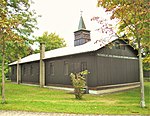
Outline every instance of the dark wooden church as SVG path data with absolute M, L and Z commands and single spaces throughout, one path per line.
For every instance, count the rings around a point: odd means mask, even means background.
M 81 15 L 78 30 L 74 32 L 75 37 L 74 42 L 74 47 L 61 48 L 49 51 L 44 52 L 40 59 L 40 53 L 31 55 L 21 59 L 21 61 L 17 63 L 17 61 L 10 64 L 11 70 L 10 78 L 14 82 L 26 83 L 35 84 L 39 84 L 45 86 L 51 85 L 52 86 L 56 86 L 71 87 L 71 81 L 69 75 L 73 72 L 78 72 L 86 69 L 91 73 L 87 77 L 87 84 L 90 89 L 98 89 L 103 86 L 114 85 L 121 85 L 134 83 L 139 82 L 139 78 L 138 61 L 137 52 L 134 48 L 129 45 L 127 45 L 125 41 L 118 39 L 113 39 L 100 43 L 101 42 L 96 43 L 91 41 L 90 36 L 90 31 L 86 29 L 82 16 Z M 110 47 L 110 43 L 113 43 L 113 46 Z

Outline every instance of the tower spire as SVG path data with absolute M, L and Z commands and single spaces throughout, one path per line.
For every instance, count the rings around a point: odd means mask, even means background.
M 86 29 L 86 27 L 84 23 L 82 15 L 83 11 L 79 11 L 81 12 L 81 15 L 79 23 L 78 30 Z
M 82 45 L 90 41 L 91 40 L 90 37 L 90 32 L 91 31 L 87 30 L 86 29 L 82 16 L 83 11 L 80 11 L 81 13 L 80 19 L 79 23 L 78 30 L 74 32 L 75 37 L 74 42 L 74 46 L 77 46 Z

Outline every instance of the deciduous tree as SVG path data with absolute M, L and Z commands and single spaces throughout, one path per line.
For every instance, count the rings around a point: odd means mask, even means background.
M 29 41 L 28 40 L 29 35 L 33 32 L 33 30 L 35 27 L 36 21 L 35 12 L 30 10 L 30 4 L 29 0 L 1 0 L 0 3 L 0 42 L 1 48 L 0 50 L 2 54 L 2 103 L 5 103 L 5 81 L 4 68 L 6 53 L 6 51 L 11 42 L 12 42 L 12 45 L 16 43 L 20 45 L 24 43 L 25 41 Z
M 131 38 L 132 36 L 132 41 L 137 44 L 138 48 L 139 64 L 140 77 L 141 91 L 141 103 L 140 101 L 141 107 L 145 107 L 144 90 L 143 74 L 142 55 L 141 55 L 143 47 L 145 46 L 150 47 L 149 32 L 149 25 L 150 13 L 149 15 L 150 9 L 149 11 L 150 2 L 147 0 L 98 0 L 98 6 L 101 6 L 105 8 L 106 10 L 106 12 L 112 12 L 111 19 L 115 19 L 115 18 L 119 19 L 118 27 L 119 29 L 118 34 L 122 33 L 122 32 L 126 34 L 126 36 Z
M 55 49 L 65 47 L 66 45 L 65 40 L 63 38 L 59 37 L 60 36 L 55 34 L 57 33 L 52 33 L 48 34 L 48 32 L 44 32 L 42 36 L 36 38 L 35 42 L 42 43 L 44 42 L 45 44 L 46 49 L 45 47 L 45 49 L 46 51 Z M 37 51 L 39 52 L 38 49 Z

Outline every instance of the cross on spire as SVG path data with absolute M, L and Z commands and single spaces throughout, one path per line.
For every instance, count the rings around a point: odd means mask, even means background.
M 83 12 L 81 9 L 80 13 L 81 11 L 81 17 Z

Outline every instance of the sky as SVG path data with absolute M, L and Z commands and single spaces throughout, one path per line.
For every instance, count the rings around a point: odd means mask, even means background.
M 39 30 L 36 30 L 34 34 L 36 36 L 40 36 L 44 33 L 42 32 L 49 31 L 47 32 L 52 33 L 54 32 L 60 36 L 60 37 L 64 38 L 67 44 L 67 46 L 73 46 L 74 42 L 74 32 L 78 30 L 79 20 L 81 15 L 81 11 L 83 11 L 82 15 L 84 22 L 86 26 L 86 29 L 91 31 L 91 40 L 95 40 L 100 39 L 101 36 L 99 32 L 96 31 L 97 28 L 98 30 L 99 25 L 97 22 L 93 21 L 91 21 L 91 18 L 95 16 L 102 16 L 107 17 L 103 9 L 97 7 L 97 0 L 33 0 L 34 4 L 31 5 L 31 8 L 35 10 L 37 13 L 37 14 L 43 16 L 39 18 L 38 19 L 38 25 Z

